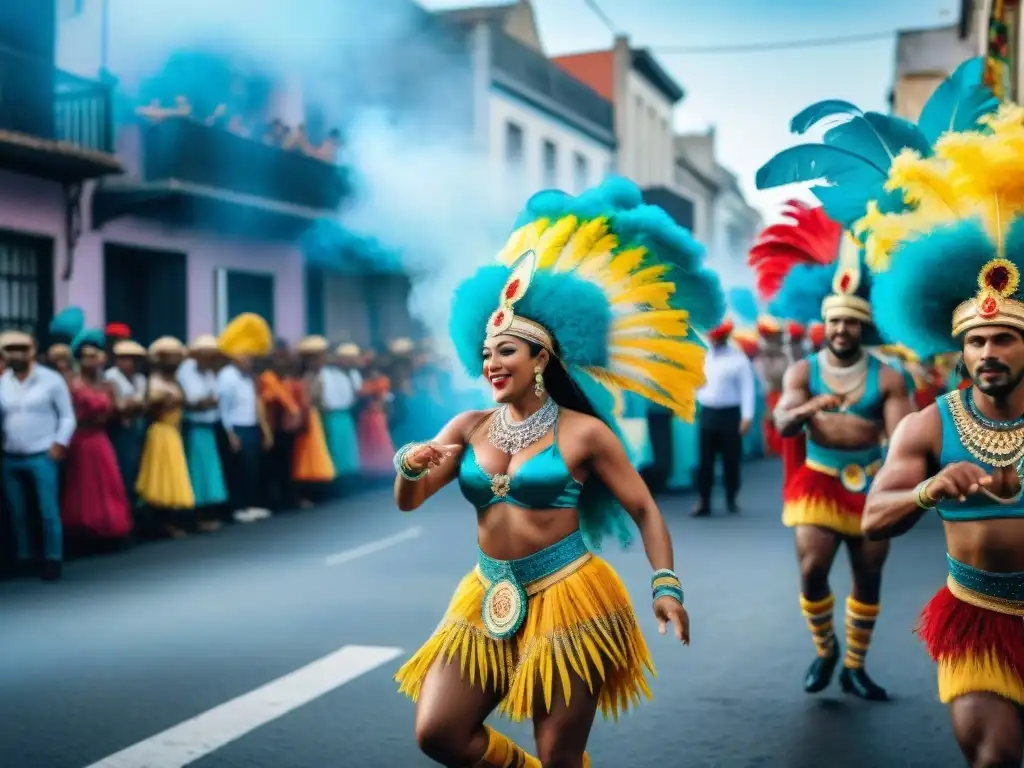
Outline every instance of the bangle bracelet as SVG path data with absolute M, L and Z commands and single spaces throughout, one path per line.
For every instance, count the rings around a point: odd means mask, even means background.
M 932 481 L 932 478 L 928 478 L 917 485 L 915 489 L 915 500 L 916 504 L 920 509 L 927 510 L 933 509 L 937 505 L 937 500 L 933 499 L 927 495 L 927 490 Z
M 657 601 L 660 597 L 671 597 L 681 604 L 684 604 L 684 594 L 682 588 L 663 586 L 655 590 L 653 594 L 653 601 Z
M 669 596 L 675 598 L 681 605 L 684 601 L 684 593 L 679 579 L 675 572 L 670 569 L 658 569 L 653 573 L 651 581 L 653 601 L 663 596 Z
M 420 445 L 419 443 L 408 443 L 400 448 L 395 454 L 393 460 L 393 464 L 396 472 L 406 480 L 414 482 L 422 479 L 429 473 L 429 469 L 424 469 L 418 472 L 414 472 L 409 469 L 405 461 L 406 455 L 412 450 Z

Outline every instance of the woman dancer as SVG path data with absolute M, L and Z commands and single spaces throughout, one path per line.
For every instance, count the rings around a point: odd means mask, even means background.
M 132 529 L 132 517 L 127 495 L 112 443 L 105 430 L 109 419 L 116 413 L 111 385 L 103 380 L 105 337 L 100 329 L 81 331 L 71 343 L 72 353 L 78 364 L 78 373 L 70 379 L 70 391 L 78 425 L 68 447 L 66 462 L 67 466 L 61 506 L 63 522 L 67 530 L 82 532 L 96 538 L 115 541 L 126 538 Z
M 396 674 L 401 690 L 417 702 L 415 736 L 426 755 L 448 766 L 589 766 L 584 750 L 596 711 L 612 717 L 650 693 L 644 673 L 654 668 L 625 588 L 609 564 L 592 554 L 606 534 L 628 544 L 635 521 L 653 566 L 652 607 L 663 634 L 671 623 L 676 639 L 687 644 L 690 632 L 679 579 L 674 575 L 672 544 L 662 517 L 615 431 L 613 390 L 628 389 L 692 419 L 695 389 L 703 383 L 703 348 L 688 339 L 691 322 L 704 329 L 718 322 L 725 305 L 715 277 L 701 268 L 702 248 L 659 209 L 643 205 L 639 190 L 629 181 L 614 179 L 576 199 L 556 191 L 536 195 L 496 265 L 481 269 L 456 291 L 451 324 L 455 348 L 465 366 L 489 379 L 499 409 L 458 414 L 430 443 L 404 446 L 395 456 L 395 497 L 400 510 L 413 510 L 456 477 L 465 497 L 478 509 L 478 566 L 462 580 L 436 633 Z M 483 723 L 495 708 L 515 721 L 532 717 L 539 760 Z

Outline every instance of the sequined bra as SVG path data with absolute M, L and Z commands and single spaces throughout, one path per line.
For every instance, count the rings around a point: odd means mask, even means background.
M 511 475 L 501 474 L 490 475 L 479 465 L 473 445 L 468 441 L 460 463 L 458 479 L 460 489 L 466 499 L 480 511 L 495 504 L 504 503 L 528 509 L 577 508 L 583 485 L 573 478 L 558 449 L 558 421 L 553 430 L 553 443 L 525 460 Z
M 942 432 L 941 439 L 940 466 L 961 462 L 970 462 L 989 471 L 996 464 L 1014 464 L 1020 476 L 1024 457 L 1024 419 L 1007 422 L 990 421 L 981 415 L 973 405 L 973 387 L 950 392 L 936 400 L 941 419 Z M 953 522 L 1024 517 L 1024 499 L 1004 506 L 982 494 L 970 497 L 964 504 L 946 500 L 938 504 L 937 511 L 942 519 Z

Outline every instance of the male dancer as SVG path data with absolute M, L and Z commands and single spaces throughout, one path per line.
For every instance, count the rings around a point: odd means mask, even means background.
M 810 349 L 810 353 L 816 353 L 825 347 L 825 328 L 824 323 L 818 322 L 813 322 L 808 327 L 807 338 Z
M 912 158 L 889 177 L 898 186 L 945 175 L 943 190 L 956 190 L 960 198 L 925 208 L 931 197 L 921 198 L 922 208 L 911 217 L 890 216 L 886 233 L 894 251 L 877 280 L 886 328 L 898 331 L 903 342 L 927 355 L 942 341 L 961 348 L 961 366 L 971 381 L 967 389 L 954 389 L 904 422 L 892 438 L 884 470 L 878 475 L 865 508 L 863 530 L 872 539 L 901 535 L 932 509 L 943 519 L 949 578 L 922 613 L 918 633 L 938 667 L 938 698 L 949 706 L 955 737 L 970 766 L 1020 766 L 1024 758 L 1021 710 L 1024 700 L 1024 503 L 1021 499 L 1021 474 L 1024 469 L 1024 302 L 1020 289 L 1024 247 L 1018 235 L 1024 222 L 1024 198 L 1007 179 L 1017 172 L 1005 159 L 1019 157 L 1024 134 L 1024 108 L 1004 107 L 987 132 L 951 134 L 937 142 L 934 158 Z M 985 229 L 983 214 L 1002 212 L 1001 229 Z M 892 300 L 913 295 L 914 301 Z
M 783 378 L 789 362 L 785 347 L 781 323 L 777 318 L 764 314 L 756 321 L 756 328 L 761 340 L 761 348 L 755 364 L 755 369 L 765 396 L 766 415 L 763 427 L 765 452 L 769 455 L 778 456 L 782 454 L 781 438 L 771 417 L 782 393 Z
M 845 542 L 853 571 L 853 594 L 846 600 L 846 649 L 840 681 L 843 691 L 870 700 L 887 700 L 887 691 L 873 682 L 864 669 L 865 658 L 879 610 L 881 574 L 888 548 L 885 542 L 866 541 L 861 535 L 861 516 L 868 486 L 882 463 L 882 441 L 912 409 L 902 376 L 862 348 L 874 340 L 871 307 L 856 245 L 851 241 L 840 255 L 832 285 L 832 294 L 822 298 L 822 315 L 826 325 L 826 349 L 794 364 L 786 371 L 783 392 L 773 418 L 782 437 L 807 433 L 806 458 L 784 487 L 783 524 L 794 529 L 801 577 L 801 607 L 815 642 L 817 656 L 805 675 L 805 691 L 816 693 L 828 686 L 840 659 L 839 646 L 833 627 L 834 600 L 829 585 L 829 574 L 839 546 Z
M 791 364 L 805 358 L 806 352 L 804 345 L 804 341 L 806 334 L 806 330 L 802 324 L 793 320 L 786 322 L 786 352 Z

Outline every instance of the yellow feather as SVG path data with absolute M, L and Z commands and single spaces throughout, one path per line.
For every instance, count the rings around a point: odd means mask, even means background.
M 599 251 L 595 247 L 583 260 L 576 268 L 575 273 L 580 277 L 600 283 L 602 282 L 602 276 L 608 268 L 613 256 L 610 251 Z
M 685 336 L 688 325 L 689 312 L 685 310 L 673 309 L 634 313 L 616 318 L 613 324 L 613 332 L 638 329 L 657 331 L 659 326 L 675 328 L 682 327 L 682 332 L 668 331 L 661 331 L 662 335 L 669 336 Z
M 693 420 L 695 413 L 695 400 L 691 399 L 686 402 L 679 403 L 647 384 L 602 368 L 586 368 L 585 371 L 595 379 L 608 388 L 614 387 L 633 392 L 655 404 L 666 408 L 684 420 L 689 422 Z
M 498 263 L 510 265 L 525 252 L 533 247 L 540 236 L 550 223 L 548 219 L 542 218 L 520 227 L 512 234 L 504 247 L 497 257 Z
M 671 283 L 662 282 L 628 289 L 610 298 L 610 302 L 613 306 L 625 304 L 634 305 L 648 305 L 656 310 L 669 310 L 669 299 L 675 291 L 675 286 Z
M 639 268 L 647 254 L 646 248 L 639 247 L 622 250 L 615 255 L 609 267 L 607 278 L 610 284 L 614 285 L 623 281 Z
M 578 220 L 575 216 L 569 215 L 561 218 L 546 230 L 537 241 L 535 249 L 538 257 L 537 266 L 538 270 L 550 269 L 576 229 Z
M 607 232 L 607 221 L 603 218 L 597 218 L 585 223 L 577 229 L 559 255 L 553 269 L 557 272 L 568 272 L 573 270 L 595 246 Z
M 683 402 L 693 398 L 697 389 L 703 386 L 706 382 L 702 368 L 688 370 L 666 362 L 638 357 L 617 355 L 612 358 L 610 368 L 615 373 L 644 381 L 668 394 L 674 401 Z
M 628 290 L 650 284 L 659 282 L 672 268 L 668 265 L 658 265 L 646 268 L 634 273 L 628 277 L 620 284 L 613 284 L 620 290 Z
M 619 350 L 633 354 L 640 353 L 657 357 L 682 367 L 695 370 L 703 370 L 705 352 L 703 348 L 694 342 L 671 338 L 645 337 L 624 337 L 614 339 L 611 349 L 612 354 Z

